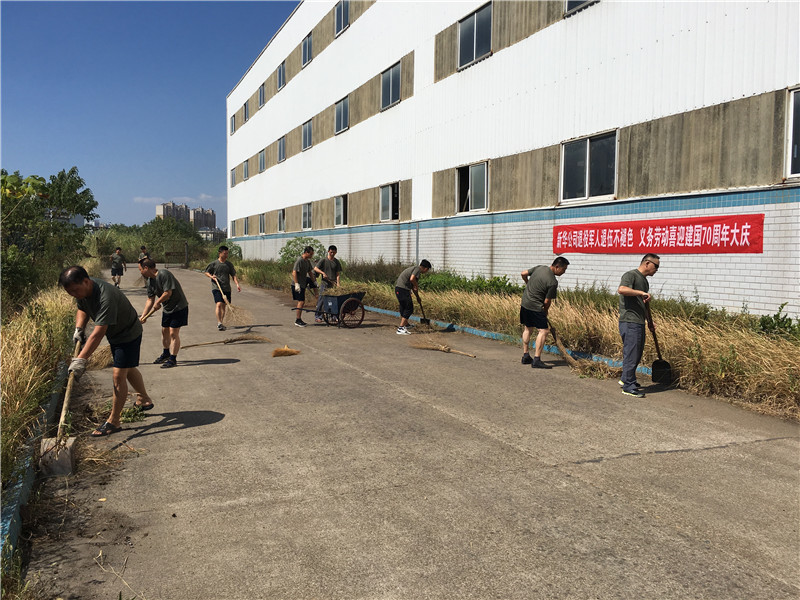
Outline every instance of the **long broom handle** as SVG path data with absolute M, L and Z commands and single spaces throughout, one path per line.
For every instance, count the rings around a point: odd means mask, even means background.
M 575 358 L 570 355 L 568 351 L 563 345 L 557 333 L 554 325 L 552 321 L 548 319 L 549 328 L 557 347 L 564 357 L 564 358 L 569 365 L 573 367 L 578 367 L 578 362 Z
M 645 303 L 646 313 L 648 322 L 650 326 L 653 338 L 657 353 L 658 359 L 662 361 L 662 357 L 658 342 L 657 335 L 656 336 L 651 310 L 648 303 Z
M 69 375 L 63 404 L 58 427 L 57 436 L 57 445 L 63 438 L 64 430 L 64 426 L 68 410 L 73 386 L 75 378 L 74 372 L 71 372 Z M 77 341 L 74 349 L 73 358 L 79 354 L 81 342 Z
M 230 307 L 231 305 L 221 287 L 217 279 L 213 279 L 213 280 L 217 286 L 227 306 Z
M 145 323 L 148 318 L 154 314 L 157 310 L 158 309 L 154 308 L 149 312 L 141 319 L 141 323 Z

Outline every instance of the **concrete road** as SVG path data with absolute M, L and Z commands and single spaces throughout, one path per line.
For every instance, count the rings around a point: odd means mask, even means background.
M 248 287 L 233 300 L 256 316 L 253 330 L 274 343 L 205 346 L 181 351 L 178 368 L 163 370 L 149 363 L 160 351 L 160 317 L 145 324 L 142 370 L 156 407 L 144 420 L 100 442 L 111 449 L 123 442 L 141 451 L 99 489 L 88 489 L 84 533 L 64 540 L 63 553 L 34 552 L 31 570 L 51 573 L 64 598 L 140 597 L 149 600 L 215 599 L 574 598 L 797 598 L 800 594 L 800 431 L 799 426 L 678 391 L 652 392 L 643 401 L 621 395 L 617 382 L 579 378 L 559 361 L 551 371 L 535 371 L 519 363 L 519 348 L 461 334 L 444 334 L 451 347 L 478 355 L 474 358 L 410 348 L 426 335 L 396 336 L 394 319 L 368 313 L 362 328 L 347 330 L 323 326 L 295 327 L 288 297 Z M 183 332 L 184 345 L 237 336 L 242 330 L 216 331 L 209 280 L 195 272 L 175 270 L 190 300 L 190 324 Z M 90 380 L 110 397 L 110 371 L 90 372 Z M 271 358 L 272 349 L 286 344 L 303 352 L 295 357 Z M 141 290 L 126 289 L 138 309 L 145 303 Z

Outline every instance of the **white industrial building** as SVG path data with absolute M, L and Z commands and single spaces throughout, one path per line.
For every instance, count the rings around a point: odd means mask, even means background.
M 615 290 L 622 272 L 636 267 L 645 251 L 660 253 L 663 266 L 650 283 L 655 295 L 696 299 L 720 307 L 772 314 L 785 301 L 792 316 L 800 316 L 800 2 L 556 1 L 304 1 L 296 8 L 227 97 L 228 235 L 241 245 L 246 258 L 275 258 L 287 239 L 305 234 L 338 246 L 342 259 L 430 260 L 435 267 L 469 275 L 519 277 L 520 271 L 564 254 L 572 263 L 560 286 L 603 285 Z

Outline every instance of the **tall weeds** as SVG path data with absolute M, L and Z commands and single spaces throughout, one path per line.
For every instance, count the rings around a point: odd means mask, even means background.
M 0 333 L 0 354 L 2 358 L 2 368 L 0 372 L 0 391 L 2 426 L 0 437 L 0 452 L 2 459 L 2 484 L 4 488 L 16 476 L 15 469 L 16 457 L 31 436 L 34 423 L 42 412 L 41 404 L 51 393 L 59 361 L 69 354 L 71 333 L 74 323 L 74 303 L 68 295 L 57 287 L 38 294 L 22 311 L 6 320 Z

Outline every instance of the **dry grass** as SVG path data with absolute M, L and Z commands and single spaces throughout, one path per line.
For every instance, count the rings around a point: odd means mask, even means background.
M 3 364 L 0 373 L 0 393 L 2 404 L 2 473 L 3 485 L 15 475 L 14 464 L 17 456 L 32 434 L 32 427 L 42 411 L 40 405 L 51 393 L 59 362 L 68 357 L 72 350 L 71 333 L 74 323 L 74 304 L 72 299 L 60 289 L 54 288 L 41 293 L 19 314 L 7 320 L 0 333 L 0 352 Z
M 113 362 L 113 358 L 110 345 L 106 344 L 96 349 L 89 358 L 87 362 L 87 370 L 98 370 L 107 368 L 112 366 Z
M 253 325 L 254 322 L 252 314 L 246 309 L 240 306 L 227 303 L 226 307 L 226 311 L 223 319 L 226 325 L 237 327 L 244 327 Z

